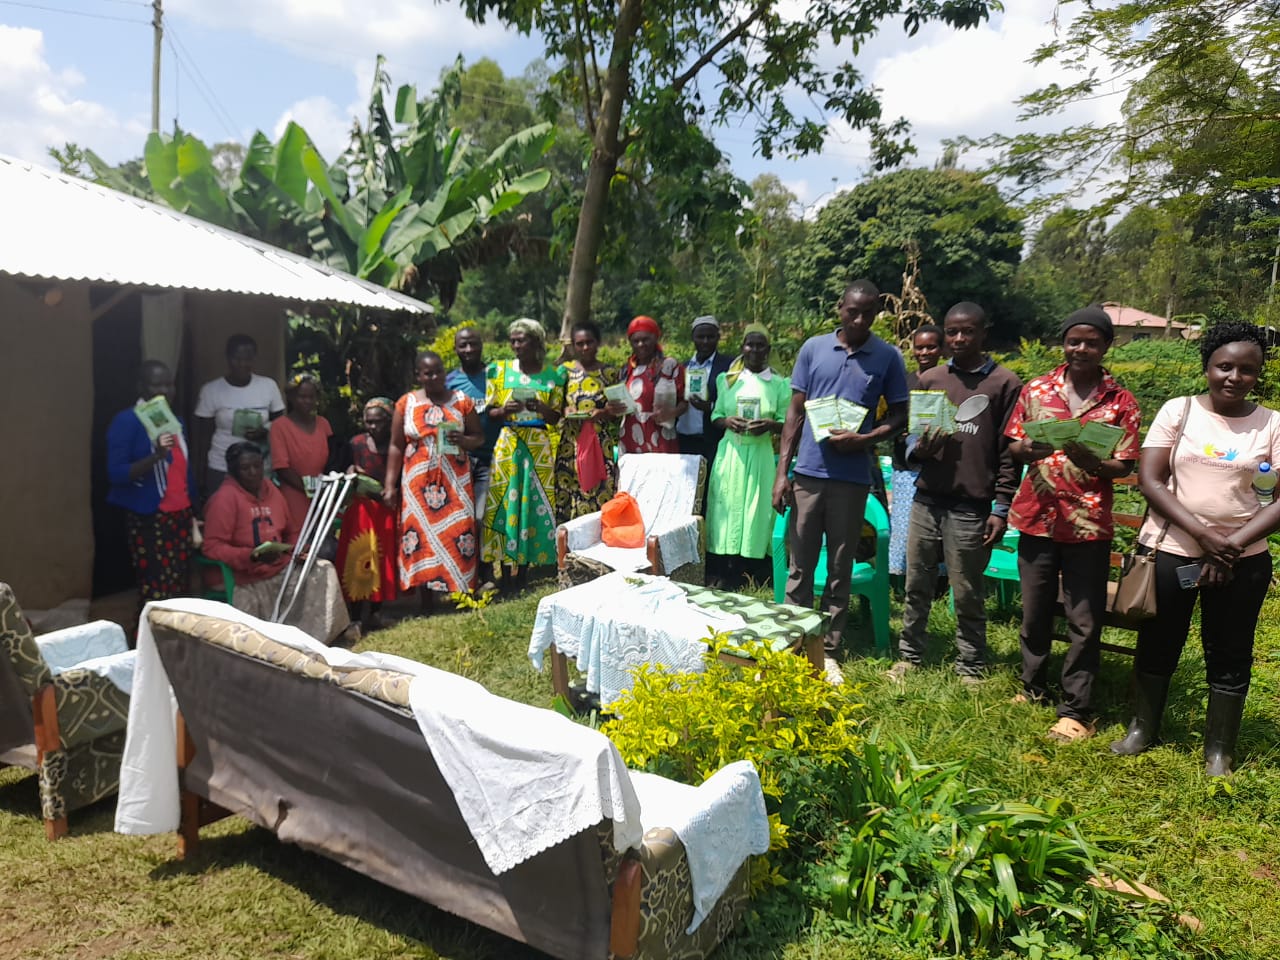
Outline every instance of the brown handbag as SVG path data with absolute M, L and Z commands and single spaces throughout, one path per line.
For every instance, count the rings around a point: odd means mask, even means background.
M 1157 614 L 1156 567 L 1156 557 L 1171 523 L 1166 520 L 1151 550 L 1146 553 L 1137 553 L 1137 547 L 1126 556 L 1122 564 L 1121 575 L 1111 607 L 1112 612 L 1128 619 L 1137 620 L 1153 618 Z M 1170 453 L 1170 474 L 1171 492 L 1176 496 L 1177 485 L 1175 467 L 1176 451 L 1182 437 L 1193 397 L 1187 397 L 1182 416 Z M 1148 504 L 1147 513 L 1151 510 Z

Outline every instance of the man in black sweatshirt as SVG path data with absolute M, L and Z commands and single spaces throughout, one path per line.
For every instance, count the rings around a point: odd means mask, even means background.
M 986 317 L 982 307 L 965 301 L 947 311 L 943 333 L 951 360 L 920 375 L 917 390 L 942 390 L 957 408 L 954 433 L 927 432 L 908 440 L 907 461 L 920 470 L 908 528 L 906 594 L 898 662 L 889 672 L 897 680 L 924 660 L 928 615 L 933 601 L 939 561 L 945 562 L 955 600 L 957 657 L 956 670 L 964 682 L 978 682 L 986 665 L 986 631 L 984 575 L 992 547 L 1001 540 L 1021 469 L 1012 460 L 1004 428 L 1021 391 L 1020 378 L 985 355 Z

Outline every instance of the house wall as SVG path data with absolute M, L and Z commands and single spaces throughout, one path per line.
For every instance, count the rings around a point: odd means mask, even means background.
M 232 334 L 245 333 L 254 338 L 258 345 L 257 373 L 274 379 L 283 386 L 286 364 L 286 324 L 284 307 L 280 301 L 233 294 L 190 291 L 185 296 L 186 340 L 185 354 L 189 362 L 192 405 L 201 384 L 225 374 L 226 369 L 225 356 L 225 342 Z
M 51 307 L 37 296 L 44 290 L 0 275 L 0 446 L 6 453 L 0 484 L 0 579 L 11 584 L 24 608 L 47 609 L 72 598 L 90 598 L 93 588 L 94 535 L 90 477 L 94 386 L 93 339 L 89 283 L 58 282 L 63 299 Z M 190 409 L 200 385 L 225 371 L 224 347 L 227 336 L 241 331 L 254 337 L 259 345 L 258 372 L 282 382 L 285 369 L 285 317 L 281 302 L 226 294 L 190 292 L 186 295 L 183 394 L 178 406 Z
M 5 453 L 0 485 L 0 578 L 10 583 L 23 606 L 43 610 L 70 598 L 90 596 L 92 572 L 93 540 L 90 500 L 90 450 L 93 392 L 92 337 L 88 283 L 59 282 L 62 300 L 51 307 L 38 298 L 35 286 L 22 287 L 11 278 L 0 276 L 0 442 Z

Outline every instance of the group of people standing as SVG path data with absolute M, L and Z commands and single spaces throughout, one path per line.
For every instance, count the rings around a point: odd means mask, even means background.
M 306 608 L 315 635 L 331 638 L 345 630 L 348 614 L 376 628 L 379 605 L 402 591 L 419 590 L 425 612 L 440 595 L 490 588 L 500 565 L 505 583 L 519 586 L 529 567 L 554 563 L 556 526 L 602 507 L 617 492 L 617 453 L 688 453 L 706 458 L 708 575 L 722 585 L 747 575 L 763 581 L 775 511 L 788 514 L 787 602 L 812 607 L 815 566 L 825 545 L 828 570 L 820 606 L 829 616 L 827 675 L 839 682 L 838 653 L 848 616 L 851 572 L 867 499 L 877 481 L 876 444 L 893 448 L 891 572 L 902 578 L 905 602 L 892 679 L 901 681 L 927 657 L 926 626 L 942 569 L 955 599 L 957 672 L 964 683 L 979 683 L 987 669 L 984 569 L 1008 525 L 1018 532 L 1023 702 L 1052 702 L 1048 670 L 1054 612 L 1061 602 L 1069 639 L 1050 737 L 1067 742 L 1092 737 L 1111 544 L 1113 481 L 1134 471 L 1150 507 L 1137 550 L 1156 553 L 1157 613 L 1138 629 L 1133 720 L 1114 752 L 1136 754 L 1156 742 L 1169 686 L 1199 598 L 1210 698 L 1204 751 L 1210 773 L 1230 773 L 1251 670 L 1253 635 L 1272 572 L 1266 537 L 1280 527 L 1280 508 L 1252 485 L 1260 464 L 1280 462 L 1280 415 L 1250 401 L 1268 350 L 1263 332 L 1247 323 L 1212 326 L 1199 343 L 1208 393 L 1168 401 L 1141 442 L 1138 402 L 1102 365 L 1115 334 L 1109 316 L 1096 305 L 1073 312 L 1061 325 L 1064 363 L 1025 384 L 985 352 L 987 320 L 981 305 L 964 301 L 913 333 L 911 374 L 900 351 L 870 332 L 881 298 L 873 283 L 850 283 L 838 304 L 839 328 L 804 343 L 789 379 L 769 368 L 769 331 L 751 324 L 736 355 L 720 353 L 720 323 L 708 315 L 692 321 L 695 356 L 682 363 L 665 354 L 657 321 L 637 316 L 626 331 L 632 353 L 619 370 L 600 362 L 601 331 L 590 321 L 572 327 L 572 360 L 550 363 L 542 325 L 522 318 L 508 328 L 513 359 L 486 363 L 480 331 L 462 327 L 455 336 L 456 368 L 429 350 L 416 358 L 415 387 L 397 400 L 373 397 L 362 410 L 363 430 L 334 454 L 315 381 L 301 377 L 281 396 L 273 381 L 252 372 L 257 347 L 245 336 L 227 343 L 227 373 L 200 390 L 193 446 L 181 434 L 150 439 L 130 409 L 115 418 L 108 440 L 111 501 L 124 508 L 143 602 L 186 592 L 198 476 L 207 484 L 203 552 L 234 569 L 237 606 L 254 603 L 254 583 L 275 583 L 286 559 L 261 545 L 292 542 L 307 508 L 306 480 L 334 467 L 359 472 L 382 486 L 357 496 L 345 510 L 335 568 L 320 563 Z M 1077 441 L 1052 444 L 1033 439 L 1027 424 L 1068 419 L 1114 427 L 1115 445 L 1105 456 Z M 955 411 L 952 427 L 907 433 L 911 391 L 943 392 Z M 808 402 L 856 404 L 865 418 L 815 437 Z M 172 396 L 173 377 L 163 364 L 147 362 L 139 373 L 139 397 Z
M 1061 324 L 1064 363 L 1025 384 L 985 352 L 986 317 L 978 304 L 958 303 L 948 311 L 941 329 L 928 324 L 915 331 L 911 348 L 919 370 L 908 376 L 901 354 L 869 332 L 880 298 L 870 282 L 851 283 L 840 303 L 841 329 L 806 342 L 797 360 L 774 492 L 775 508 L 790 509 L 788 601 L 808 606 L 813 600 L 813 571 L 823 539 L 827 544 L 828 578 L 821 604 L 832 615 L 827 650 L 833 654 L 841 640 L 849 599 L 849 576 L 866 498 L 873 486 L 873 444 L 894 439 L 892 569 L 906 580 L 903 622 L 890 677 L 900 683 L 925 661 L 927 618 L 943 568 L 956 605 L 956 671 L 963 683 L 980 683 L 987 669 L 984 571 L 1008 524 L 1018 532 L 1018 565 L 1022 595 L 1022 690 L 1015 702 L 1056 705 L 1057 719 L 1047 735 L 1065 743 L 1095 735 L 1094 681 L 1098 672 L 1113 532 L 1113 482 L 1139 468 L 1139 487 L 1150 505 L 1135 550 L 1155 554 L 1156 612 L 1137 629 L 1133 715 L 1125 736 L 1110 746 L 1119 755 L 1139 754 L 1156 742 L 1169 689 L 1199 599 L 1209 694 L 1204 746 L 1207 773 L 1230 775 L 1252 666 L 1253 637 L 1272 571 L 1266 537 L 1280 528 L 1280 508 L 1253 481 L 1280 457 L 1277 435 L 1280 415 L 1250 400 L 1267 356 L 1266 332 L 1250 324 L 1226 323 L 1208 328 L 1199 345 L 1208 393 L 1171 399 L 1160 409 L 1141 443 L 1139 403 L 1102 364 L 1115 335 L 1110 317 L 1097 305 L 1075 311 Z M 840 396 L 871 411 L 860 429 L 834 432 L 819 444 L 805 418 L 805 401 L 814 396 Z M 1102 452 L 1075 439 L 1056 444 L 1033 440 L 1027 425 L 1050 420 L 1101 424 L 1111 428 L 1115 446 Z M 955 428 L 906 433 L 910 391 L 942 391 L 954 409 Z M 1059 697 L 1053 697 L 1048 674 L 1053 618 L 1059 602 L 1069 627 Z M 838 665 L 828 660 L 828 676 L 838 681 Z

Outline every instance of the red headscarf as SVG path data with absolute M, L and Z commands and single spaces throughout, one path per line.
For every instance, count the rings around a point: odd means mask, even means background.
M 628 326 L 626 333 L 628 340 L 634 333 L 650 333 L 656 338 L 661 338 L 661 328 L 653 318 L 643 315 L 635 317 Z M 654 358 L 649 362 L 645 371 L 642 375 L 655 383 L 660 375 L 664 358 L 664 354 L 660 342 L 657 346 Z M 622 379 L 624 383 L 629 381 L 637 365 L 634 352 L 628 358 L 622 370 Z
M 653 318 L 643 315 L 635 317 L 629 325 L 626 331 L 628 339 L 634 334 L 640 332 L 650 333 L 657 338 L 661 338 L 661 328 Z

